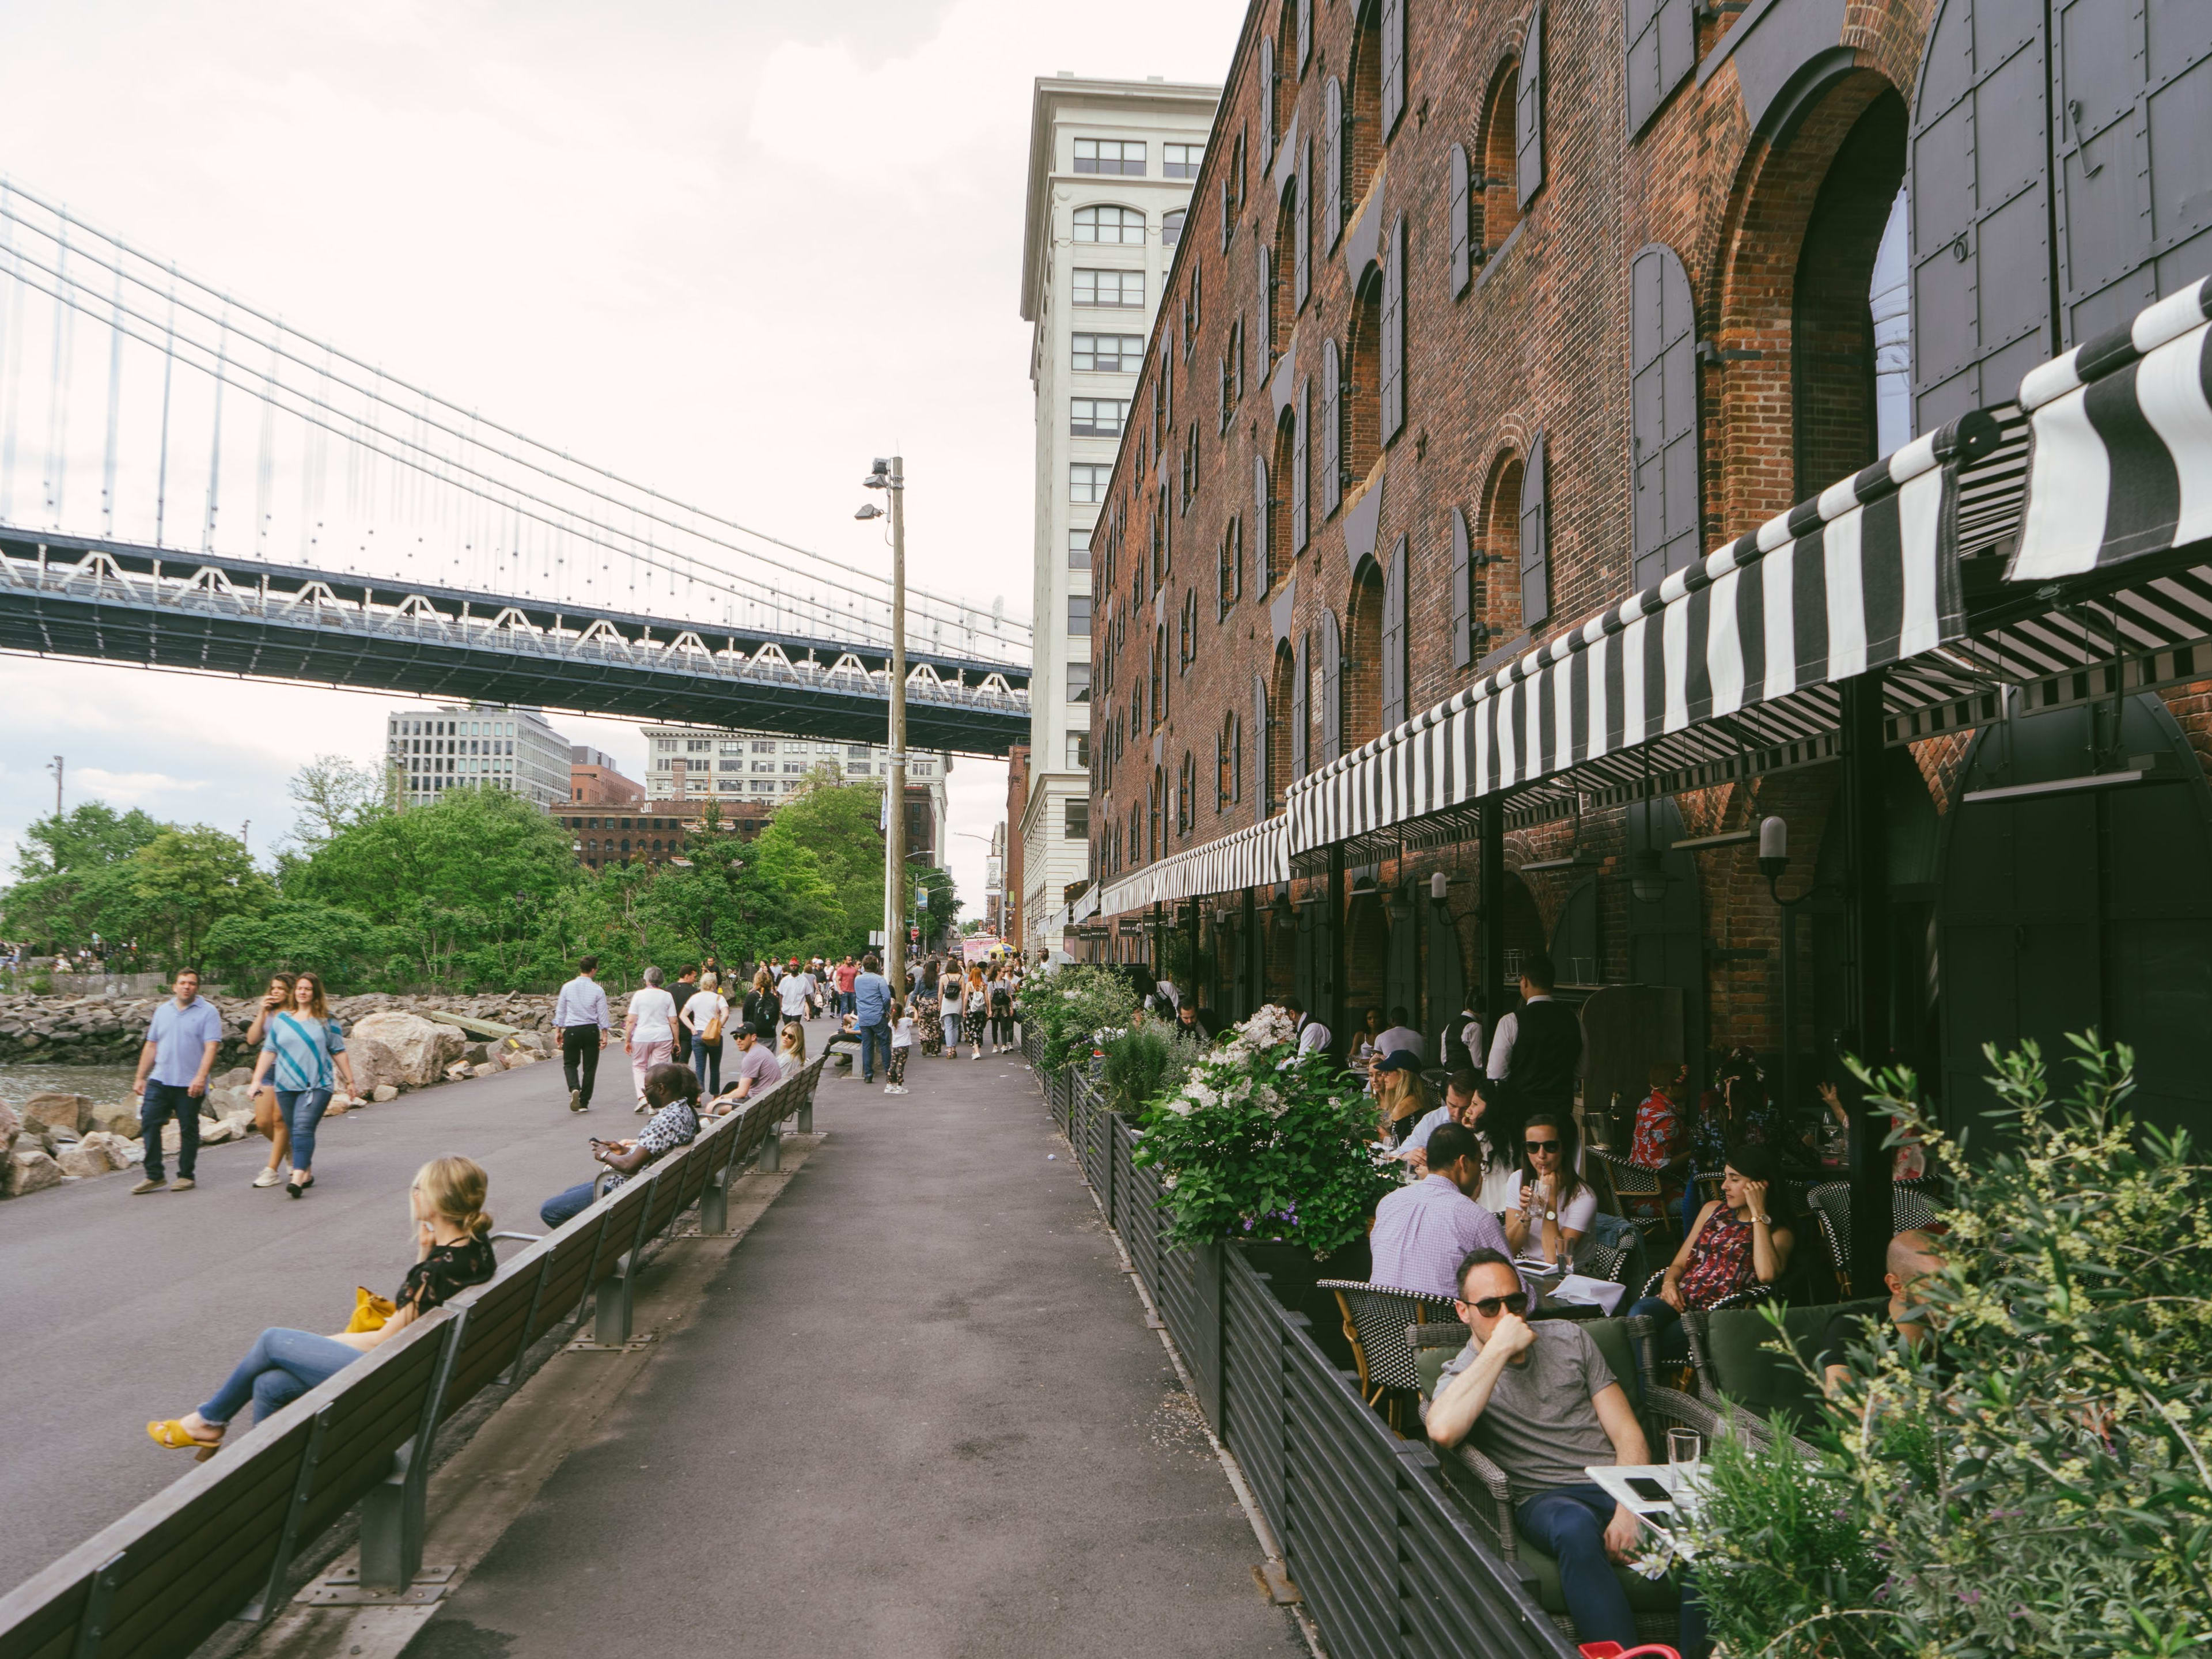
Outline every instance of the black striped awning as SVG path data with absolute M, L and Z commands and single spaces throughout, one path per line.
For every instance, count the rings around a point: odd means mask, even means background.
M 1104 885 L 1097 908 L 1099 914 L 1111 915 L 1184 899 L 1234 891 L 1289 879 L 1288 820 L 1279 815 L 1198 847 L 1163 858 Z

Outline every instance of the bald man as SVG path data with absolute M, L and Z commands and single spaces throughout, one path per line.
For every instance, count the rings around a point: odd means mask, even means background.
M 1913 1289 L 1922 1278 L 1942 1273 L 1944 1265 L 1941 1239 L 1923 1229 L 1909 1229 L 1895 1234 L 1887 1249 L 1885 1281 L 1889 1292 L 1887 1316 L 1907 1352 L 1915 1351 L 1936 1337 L 1936 1310 L 1912 1297 Z M 1827 1391 L 1832 1393 L 1851 1374 L 1845 1353 L 1850 1344 L 1863 1338 L 1861 1313 L 1838 1313 L 1829 1321 L 1824 1334 L 1820 1360 Z

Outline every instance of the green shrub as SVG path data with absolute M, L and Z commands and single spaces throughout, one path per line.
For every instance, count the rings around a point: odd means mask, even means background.
M 1112 1109 L 1133 1121 L 1158 1097 L 1171 1091 L 1200 1060 L 1205 1048 L 1196 1038 L 1182 1036 L 1167 1022 L 1148 1020 L 1118 1031 L 1110 1031 L 1104 1042 L 1102 1079 Z
M 1092 1050 L 1094 1035 L 1102 1030 L 1126 1027 L 1137 1005 L 1133 992 L 1123 976 L 1098 968 L 1069 965 L 1026 981 L 1020 994 L 1018 1015 L 1025 1031 L 1033 1030 L 1040 1036 L 1042 1069 L 1052 1073 L 1071 1064 L 1086 1064 Z
M 1937 1343 L 1906 1350 L 1885 1323 L 1850 1352 L 1852 1376 L 1805 1433 L 1820 1448 L 1818 1466 L 1801 1466 L 1785 1443 L 1759 1454 L 1717 1446 L 1712 1498 L 1687 1530 L 1717 1641 L 1737 1657 L 2065 1655 L 2075 1659 L 2205 1653 L 2212 1633 L 2212 1221 L 2188 1137 L 2139 1127 L 2119 1106 L 2133 1089 L 2131 1053 L 2101 1047 L 2077 1036 L 2078 1091 L 2055 1108 L 2045 1066 L 2033 1045 L 2000 1059 L 1990 1047 L 2002 1134 L 1972 1163 L 1925 1118 L 1910 1073 L 1859 1073 L 1875 1112 L 1918 1134 L 1955 1189 L 1944 1269 L 1913 1288 L 1940 1333 Z

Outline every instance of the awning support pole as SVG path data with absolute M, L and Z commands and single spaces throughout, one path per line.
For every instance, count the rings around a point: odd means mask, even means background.
M 1349 1052 L 1345 991 L 1346 900 L 1346 884 L 1344 842 L 1333 842 L 1328 848 L 1328 892 L 1325 917 L 1328 979 L 1321 995 L 1339 1055 Z
M 1842 813 L 1849 856 L 1845 904 L 1849 960 L 1846 975 L 1846 1048 L 1868 1066 L 1880 1066 L 1890 1047 L 1890 915 L 1883 769 L 1884 758 L 1882 674 L 1877 670 L 1841 682 L 1840 735 L 1843 755 Z M 1874 1295 L 1882 1283 L 1887 1246 L 1895 1229 L 1887 1154 L 1881 1145 L 1886 1131 L 1866 1110 L 1863 1088 L 1844 1074 L 1837 1080 L 1850 1109 L 1849 1151 L 1852 1196 L 1852 1284 L 1855 1296 Z
M 1248 885 L 1242 891 L 1242 925 L 1238 943 L 1244 959 L 1243 983 L 1237 1006 L 1233 1012 L 1236 1021 L 1248 1020 L 1261 1002 L 1267 1000 L 1264 982 L 1264 952 L 1257 926 L 1257 910 L 1255 890 Z
M 1507 1010 L 1510 1000 L 1505 985 L 1503 921 L 1504 904 L 1504 818 L 1502 797 L 1493 793 L 1480 799 L 1478 811 L 1479 911 L 1478 926 L 1481 957 L 1480 972 L 1486 1037 Z M 1475 1064 L 1480 1069 L 1483 1057 L 1476 1056 Z

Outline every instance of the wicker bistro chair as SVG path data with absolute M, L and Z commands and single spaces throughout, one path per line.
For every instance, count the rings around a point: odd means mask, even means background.
M 1517 1534 L 1509 1483 L 1503 1472 L 1468 1439 L 1448 1451 L 1439 1449 L 1440 1467 L 1447 1488 L 1561 1631 L 1572 1635 L 1556 1560 Z M 1719 1417 L 1686 1395 L 1655 1386 L 1639 1369 L 1638 1355 L 1647 1346 L 1648 1320 L 1616 1318 L 1583 1322 L 1631 1401 L 1636 1403 L 1649 1442 L 1662 1449 L 1666 1426 L 1690 1426 L 1710 1437 L 1723 1431 Z M 1670 1582 L 1649 1580 L 1623 1566 L 1613 1571 L 1626 1590 L 1639 1638 L 1670 1641 L 1677 1631 L 1678 1591 Z M 1467 1345 L 1470 1334 L 1465 1323 L 1452 1322 L 1415 1326 L 1406 1333 L 1407 1346 L 1413 1355 L 1424 1403 L 1433 1396 L 1443 1365 Z
M 1790 1419 L 1808 1425 L 1821 1411 L 1820 1388 L 1796 1363 L 1771 1348 L 1776 1334 L 1765 1311 L 1755 1306 L 1690 1311 L 1682 1316 L 1702 1397 L 1739 1409 L 1741 1436 L 1753 1445 L 1763 1448 L 1778 1437 L 1778 1422 Z M 1853 1302 L 1784 1308 L 1783 1331 L 1799 1356 L 1810 1364 L 1828 1322 L 1840 1313 L 1880 1316 L 1887 1304 L 1883 1297 Z M 1818 1455 L 1806 1441 L 1793 1435 L 1790 1443 L 1809 1462 Z
M 1394 1430 L 1400 1428 L 1395 1400 L 1385 1400 L 1389 1390 L 1416 1391 L 1419 1379 L 1405 1336 L 1408 1328 L 1431 1317 L 1449 1317 L 1451 1303 L 1421 1296 L 1401 1288 L 1363 1281 L 1320 1280 L 1316 1288 L 1334 1291 L 1342 1314 L 1344 1333 L 1352 1349 L 1363 1399 L 1371 1407 L 1382 1406 Z
M 1850 1273 L 1852 1239 L 1850 1189 L 1848 1181 L 1832 1181 L 1813 1187 L 1804 1195 L 1819 1224 L 1824 1246 L 1834 1272 L 1840 1293 L 1848 1298 L 1855 1291 Z M 1928 1182 L 1897 1182 L 1892 1183 L 1893 1233 L 1942 1224 L 1940 1195 Z
M 1676 1218 L 1664 1201 L 1662 1172 L 1633 1164 L 1621 1155 L 1590 1147 L 1585 1149 L 1589 1171 L 1601 1176 L 1600 1194 L 1609 1213 L 1626 1218 L 1642 1231 L 1648 1243 L 1656 1249 L 1676 1236 Z M 1650 1216 L 1630 1214 L 1624 1200 L 1650 1199 L 1656 1213 Z

